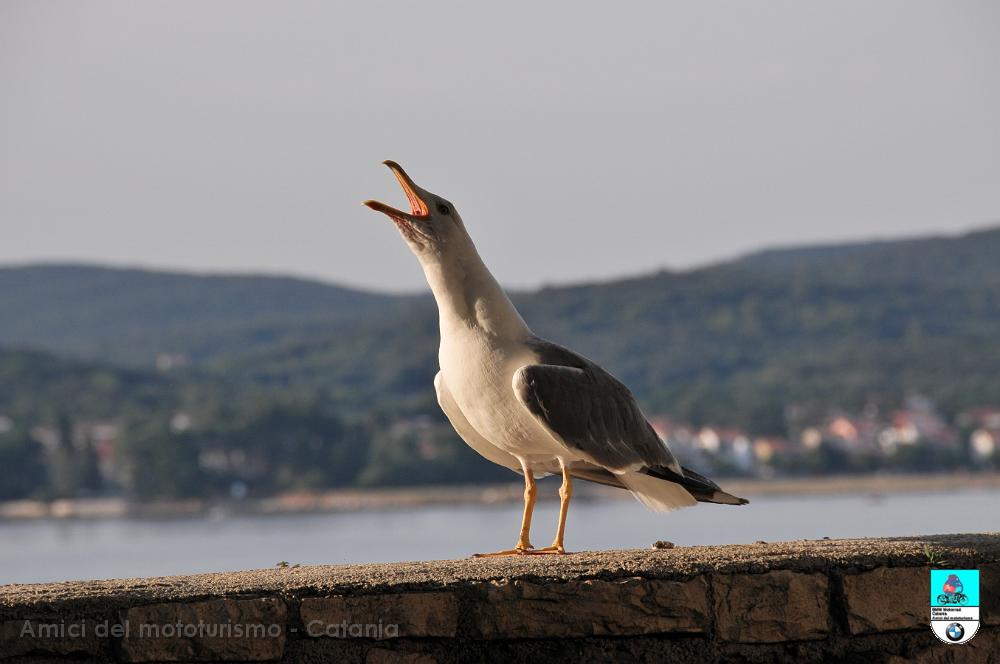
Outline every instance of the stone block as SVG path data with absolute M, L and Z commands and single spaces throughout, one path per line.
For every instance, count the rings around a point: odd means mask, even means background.
M 436 664 L 438 660 L 431 655 L 422 653 L 404 652 L 394 651 L 377 648 L 372 648 L 365 653 L 364 664 Z
M 11 620 L 0 623 L 0 659 L 32 653 L 41 653 L 67 655 L 97 654 L 100 649 L 99 624 L 92 621 L 82 620 L 69 620 L 53 618 L 52 620 Z
M 969 641 L 964 644 L 955 646 L 946 645 L 934 638 L 924 644 L 913 647 L 905 656 L 892 656 L 884 664 L 995 664 L 997 660 L 997 654 L 1000 650 L 1000 632 L 995 631 L 991 632 L 980 627 L 980 631 Z
M 339 638 L 373 638 L 377 640 L 400 637 L 454 637 L 457 631 L 458 619 L 458 603 L 453 593 L 433 591 L 409 593 L 307 598 L 302 601 L 300 615 L 307 636 Z
M 843 580 L 848 624 L 851 634 L 862 634 L 911 629 L 929 629 L 930 611 L 929 569 L 924 567 L 880 568 L 856 574 L 844 575 Z
M 763 643 L 823 639 L 830 632 L 829 590 L 826 575 L 779 570 L 760 574 L 719 574 L 712 576 L 717 634 L 724 641 L 743 643 Z
M 1000 625 L 1000 562 L 979 565 L 980 575 L 980 606 L 982 623 L 988 625 Z
M 199 602 L 180 602 L 141 606 L 128 609 L 124 615 L 128 631 L 121 641 L 121 655 L 128 662 L 174 661 L 266 661 L 280 659 L 284 651 L 287 628 L 287 609 L 284 602 L 277 598 L 257 599 L 221 599 Z
M 488 585 L 485 601 L 476 604 L 473 614 L 473 623 L 478 636 L 489 639 L 552 638 L 599 636 L 619 636 L 674 633 L 705 633 L 708 622 L 707 584 L 702 576 L 688 581 L 675 581 L 635 578 L 610 581 L 600 580 L 587 580 L 562 583 L 538 583 L 526 581 L 495 582 Z

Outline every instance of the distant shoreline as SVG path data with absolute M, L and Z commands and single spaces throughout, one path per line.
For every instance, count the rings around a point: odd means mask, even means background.
M 38 520 L 147 519 L 240 515 L 281 515 L 373 511 L 439 506 L 481 505 L 515 503 L 522 501 L 523 486 L 517 482 L 483 486 L 438 486 L 332 490 L 323 492 L 295 492 L 267 498 L 238 501 L 208 501 L 197 499 L 135 503 L 119 497 L 86 499 L 58 500 L 49 502 L 29 500 L 0 502 L 0 523 Z M 874 495 L 916 492 L 937 492 L 1000 489 L 1000 472 L 970 473 L 903 475 L 858 475 L 768 479 L 732 478 L 718 481 L 728 492 L 746 497 L 839 494 L 848 493 Z M 582 483 L 576 497 L 586 500 L 624 499 L 630 496 L 626 492 L 601 486 Z M 555 500 L 555 492 L 540 491 L 540 500 Z

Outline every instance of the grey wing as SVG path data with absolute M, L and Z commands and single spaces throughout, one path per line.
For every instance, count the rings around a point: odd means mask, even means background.
M 507 467 L 517 472 L 522 473 L 520 462 L 513 456 L 496 446 L 485 438 L 471 425 L 445 384 L 443 377 L 439 371 L 433 380 L 439 405 L 460 437 L 473 449 L 488 460 L 499 465 Z
M 517 398 L 556 438 L 570 449 L 580 452 L 592 462 L 613 471 L 637 470 L 646 467 L 666 467 L 682 475 L 679 463 L 645 418 L 627 387 L 597 365 L 574 354 L 575 366 L 544 364 L 525 365 L 516 371 L 512 383 Z

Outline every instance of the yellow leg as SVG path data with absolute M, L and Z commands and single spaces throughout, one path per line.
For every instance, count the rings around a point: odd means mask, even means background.
M 526 552 L 532 554 L 565 554 L 564 543 L 565 528 L 570 500 L 572 496 L 572 483 L 570 475 L 567 469 L 563 465 L 562 470 L 563 482 L 559 490 L 560 500 L 560 507 L 559 520 L 555 538 L 551 546 Z
M 533 510 L 536 500 L 537 493 L 536 484 L 531 471 L 524 467 L 525 486 L 524 495 L 524 508 L 519 538 L 515 548 L 489 553 L 474 554 L 473 557 L 488 557 L 529 554 L 533 548 L 529 538 Z
M 533 510 L 536 500 L 537 493 L 536 484 L 531 471 L 525 470 L 525 477 L 524 506 L 521 528 L 516 548 L 522 550 L 532 549 L 533 547 L 530 541 L 530 532 Z

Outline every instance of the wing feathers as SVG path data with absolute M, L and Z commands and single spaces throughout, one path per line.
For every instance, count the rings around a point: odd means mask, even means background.
M 519 400 L 556 438 L 570 449 L 581 453 L 591 461 L 612 471 L 634 470 L 649 465 L 680 468 L 675 459 L 645 419 L 627 388 L 595 364 L 584 368 L 541 364 L 523 366 L 515 373 L 512 386 Z
M 685 488 L 697 501 L 724 504 L 739 505 L 748 504 L 749 500 L 735 496 L 724 491 L 713 481 L 686 467 L 682 467 L 682 474 L 678 474 L 669 468 L 657 467 L 643 469 L 643 473 L 657 479 L 675 483 Z
M 630 490 L 634 496 L 648 508 L 658 512 L 667 512 L 694 505 L 698 502 L 695 497 L 679 484 L 667 481 L 639 472 L 621 474 L 621 479 L 626 488 Z
M 558 345 L 533 337 L 527 343 L 537 356 L 539 363 L 523 366 L 515 372 L 512 385 L 517 398 L 558 441 L 606 471 L 590 478 L 582 472 L 573 473 L 583 478 L 628 489 L 652 509 L 675 509 L 698 501 L 739 505 L 749 502 L 722 491 L 718 485 L 696 472 L 682 467 L 645 418 L 628 388 L 596 364 Z M 597 471 L 585 471 L 592 475 Z

